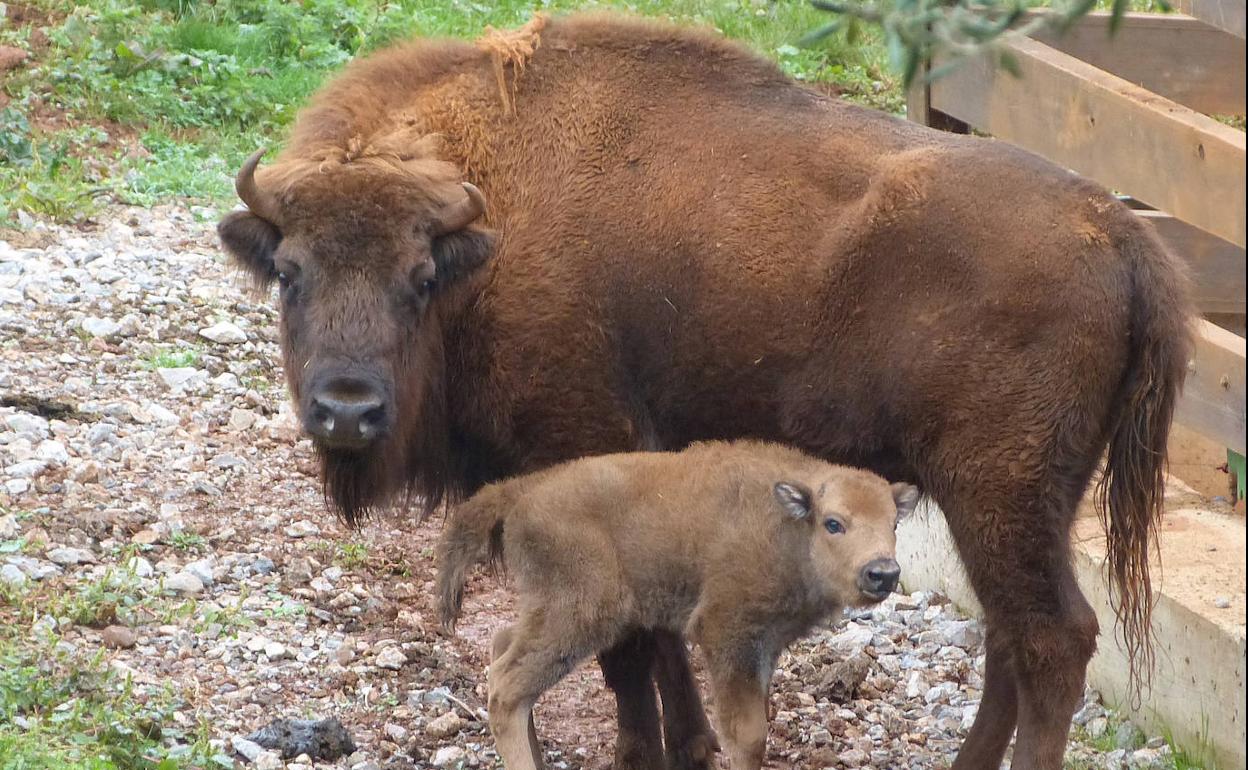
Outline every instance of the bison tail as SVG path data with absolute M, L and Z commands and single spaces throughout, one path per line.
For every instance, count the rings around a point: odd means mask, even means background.
M 1130 350 L 1109 435 L 1106 465 L 1096 490 L 1097 506 L 1107 534 L 1107 567 L 1120 637 L 1128 657 L 1131 674 L 1130 697 L 1136 704 L 1150 685 L 1155 663 L 1151 617 L 1153 605 L 1149 558 L 1163 511 L 1168 432 L 1185 375 L 1192 343 L 1186 274 L 1154 235 L 1134 222 L 1119 243 L 1119 250 L 1129 261 L 1133 285 L 1130 318 Z
M 455 509 L 439 543 L 437 589 L 440 600 L 440 617 L 443 628 L 448 631 L 453 630 L 462 608 L 465 581 L 468 568 L 487 559 L 494 567 L 502 564 L 504 506 L 500 495 L 488 488 L 481 493 Z

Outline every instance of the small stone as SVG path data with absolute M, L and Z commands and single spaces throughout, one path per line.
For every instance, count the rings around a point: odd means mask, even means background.
M 464 749 L 456 746 L 439 748 L 434 754 L 431 763 L 434 767 L 443 768 L 455 768 L 461 766 L 466 760 L 467 756 Z
M 870 756 L 865 752 L 856 748 L 851 748 L 837 755 L 838 760 L 846 767 L 861 767 L 867 765 L 870 760 Z
M 263 646 L 263 652 L 269 660 L 279 660 L 290 656 L 286 647 L 280 643 L 271 641 Z
M 25 584 L 29 579 L 21 569 L 12 564 L 4 564 L 0 569 L 0 582 L 14 586 L 20 586 Z
M 118 335 L 121 329 L 121 325 L 117 322 L 111 319 L 95 317 L 87 317 L 82 320 L 81 324 L 81 328 L 93 337 L 100 338 L 112 337 Z
M 383 726 L 383 732 L 390 740 L 399 745 L 403 745 L 407 737 L 408 733 L 407 729 L 399 725 L 391 723 L 388 723 Z
M 215 342 L 226 344 L 237 344 L 247 341 L 247 334 L 236 325 L 228 322 L 221 322 L 199 330 L 199 335 Z
M 1214 607 L 1220 609 L 1226 609 L 1230 608 L 1231 604 L 1230 600 L 1226 597 L 1216 597 L 1213 601 Z
M 285 764 L 279 754 L 273 751 L 261 751 L 253 761 L 254 766 L 256 770 L 282 770 Z
M 1116 729 L 1114 736 L 1114 744 L 1118 749 L 1122 749 L 1128 751 L 1132 751 L 1143 746 L 1145 742 L 1145 736 L 1139 727 L 1129 722 L 1125 722 Z
M 18 525 L 15 517 L 9 513 L 0 517 L 0 540 L 6 540 L 16 538 L 19 532 Z
M 72 566 L 84 563 L 92 563 L 96 561 L 95 557 L 89 552 L 83 549 L 75 548 L 56 548 L 48 551 L 46 555 L 47 559 L 55 564 L 63 566 Z
M 315 523 L 307 520 L 301 520 L 293 523 L 283 530 L 288 537 L 296 538 L 300 538 L 319 535 L 321 530 Z
M 172 367 L 170 368 L 157 368 L 157 374 L 166 387 L 171 390 L 178 391 L 207 382 L 207 373 L 194 367 Z
M 117 649 L 128 649 L 134 647 L 137 642 L 137 635 L 134 630 L 128 627 L 115 625 L 112 625 L 105 628 L 101 633 L 101 640 L 105 646 Z
M 407 663 L 407 659 L 404 653 L 396 646 L 391 645 L 385 648 L 378 653 L 375 659 L 375 665 L 380 668 L 392 670 L 399 670 Z
M 157 423 L 166 427 L 176 426 L 181 423 L 181 418 L 174 412 L 158 404 L 151 404 L 147 406 L 147 411 L 151 418 Z
M 1106 734 L 1108 727 L 1108 719 L 1103 716 L 1091 718 L 1086 724 L 1085 729 L 1089 737 L 1097 740 Z
M 251 566 L 252 572 L 258 575 L 268 575 L 272 573 L 276 567 L 274 562 L 269 558 L 261 556 L 254 561 Z
M 427 723 L 425 731 L 427 736 L 436 740 L 443 739 L 455 735 L 466 725 L 466 721 L 454 711 L 449 711 Z
M 348 647 L 344 645 L 333 651 L 333 660 L 339 665 L 345 667 L 351 663 L 355 657 L 354 651 Z
M 200 593 L 204 590 L 204 584 L 197 576 L 190 572 L 184 571 L 180 571 L 170 576 L 165 580 L 164 585 L 165 589 L 177 593 L 185 595 L 192 595 Z
M 241 756 L 249 762 L 255 762 L 264 751 L 263 747 L 241 736 L 237 736 L 232 739 L 231 744 L 237 754 Z
M 255 412 L 249 410 L 237 408 L 233 408 L 230 413 L 230 417 L 226 425 L 226 429 L 231 432 L 242 432 L 248 430 L 253 427 L 257 420 L 257 416 Z
M 214 560 L 211 558 L 205 558 L 186 564 L 184 569 L 197 577 L 204 586 L 211 586 L 215 582 L 213 574 Z

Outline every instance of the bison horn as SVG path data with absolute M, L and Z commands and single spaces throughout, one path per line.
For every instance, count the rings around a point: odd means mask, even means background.
M 432 229 L 433 235 L 438 236 L 456 232 L 463 229 L 483 215 L 486 209 L 485 198 L 478 188 L 468 182 L 463 182 L 462 186 L 467 196 L 465 199 L 446 205 L 434 218 Z
M 276 197 L 260 189 L 255 181 L 255 172 L 261 158 L 265 153 L 266 149 L 260 149 L 253 153 L 245 162 L 238 173 L 235 182 L 235 188 L 238 196 L 251 212 L 275 225 L 280 225 L 280 209 Z

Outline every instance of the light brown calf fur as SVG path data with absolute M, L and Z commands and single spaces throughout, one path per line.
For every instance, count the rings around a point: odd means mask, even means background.
M 766 733 L 766 693 L 778 656 L 788 644 L 843 608 L 877 603 L 897 586 L 894 525 L 918 503 L 918 489 L 905 483 L 891 484 L 869 472 L 825 463 L 788 447 L 754 442 L 696 444 L 682 452 L 616 454 L 580 460 L 487 487 L 453 513 L 440 545 L 438 583 L 444 625 L 451 626 L 460 613 L 466 569 L 483 559 L 504 560 L 521 594 L 519 620 L 497 634 L 489 675 L 490 726 L 508 770 L 533 770 L 543 764 L 530 716 L 537 697 L 589 656 L 613 647 L 641 627 L 687 634 L 705 653 L 722 737 L 733 770 L 754 770 L 762 765 Z

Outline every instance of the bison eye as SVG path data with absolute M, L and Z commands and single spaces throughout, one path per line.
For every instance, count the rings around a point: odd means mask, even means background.
M 426 298 L 433 293 L 437 285 L 437 281 L 436 278 L 430 278 L 420 282 L 418 286 L 418 292 L 422 298 Z
M 283 290 L 288 289 L 291 284 L 291 277 L 285 272 L 279 272 L 277 276 L 279 287 Z
M 833 518 L 829 518 L 824 522 L 825 529 L 831 534 L 835 535 L 845 533 L 845 526 L 838 520 Z

